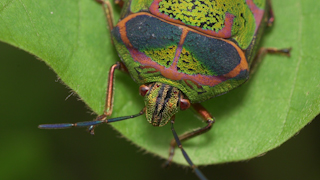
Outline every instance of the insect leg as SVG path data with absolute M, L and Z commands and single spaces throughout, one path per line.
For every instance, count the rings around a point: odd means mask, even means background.
M 207 180 L 207 179 L 201 171 L 195 166 L 186 152 L 183 148 L 180 140 L 175 130 L 173 125 L 174 123 L 174 115 L 171 120 L 171 128 L 174 138 L 174 139 L 176 143 L 182 152 L 183 155 L 186 160 L 200 180 Z
M 116 69 L 119 69 L 126 72 L 128 71 L 122 62 L 117 62 L 116 64 L 112 65 L 109 71 L 108 82 L 107 81 L 108 87 L 107 85 L 106 95 L 105 106 L 103 115 L 98 116 L 96 120 L 103 119 L 105 119 L 112 114 L 113 109 L 114 91 L 114 73 Z M 94 135 L 94 131 L 95 125 L 93 125 L 89 127 L 88 130 L 90 133 L 90 134 Z
M 124 4 L 124 1 L 122 0 L 114 0 L 115 4 L 116 4 L 122 8 Z
M 102 8 L 103 7 L 106 18 L 110 32 L 111 32 L 114 27 L 114 23 L 113 10 L 111 5 L 109 1 L 107 0 L 95 0 L 99 3 L 102 4 Z
M 271 0 L 267 0 L 267 1 L 269 8 L 269 17 L 267 25 L 270 26 L 272 26 L 275 19 L 274 16 L 272 5 Z
M 253 60 L 250 69 L 250 75 L 252 75 L 256 70 L 261 61 L 266 54 L 279 54 L 284 55 L 290 57 L 290 54 L 291 48 L 278 49 L 274 48 L 267 48 L 261 47 L 263 48 L 260 48 L 257 54 Z
M 135 115 L 120 117 L 109 119 L 107 119 L 107 116 L 109 116 L 112 114 L 113 106 L 113 101 L 114 77 L 114 73 L 116 69 L 119 69 L 125 72 L 129 72 L 128 71 L 122 62 L 118 62 L 115 64 L 110 68 L 108 80 L 108 86 L 106 92 L 106 97 L 104 113 L 96 118 L 94 121 L 90 121 L 74 123 L 70 123 L 52 124 L 43 124 L 38 126 L 38 128 L 43 129 L 62 129 L 74 127 L 85 127 L 89 126 L 88 131 L 92 134 L 94 134 L 94 130 L 95 126 L 104 123 L 109 123 L 119 121 L 136 117 L 141 115 L 145 113 L 145 107 L 142 111 Z
M 213 117 L 210 114 L 202 105 L 198 103 L 195 103 L 191 105 L 199 115 L 205 120 L 207 124 L 205 127 L 196 129 L 190 132 L 187 132 L 179 136 L 180 141 L 184 141 L 204 133 L 210 130 L 212 126 L 215 121 Z M 175 139 L 172 139 L 170 143 L 169 156 L 168 160 L 163 164 L 164 167 L 168 167 L 171 163 L 174 155 L 174 150 L 177 143 Z

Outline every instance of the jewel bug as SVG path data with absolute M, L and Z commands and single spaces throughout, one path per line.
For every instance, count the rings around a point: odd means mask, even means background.
M 207 179 L 203 173 L 195 166 L 182 146 L 181 142 L 209 131 L 215 122 L 214 118 L 199 102 L 224 94 L 247 81 L 259 62 L 266 53 L 278 53 L 290 56 L 290 48 L 285 49 L 265 48 L 258 49 L 258 45 L 266 26 L 271 26 L 274 20 L 273 12 L 271 6 L 271 0 L 219 0 L 215 1 L 205 0 L 132 0 L 114 1 L 122 7 L 120 21 L 114 26 L 111 6 L 108 1 L 96 0 L 103 5 L 111 35 L 112 40 L 121 60 L 110 67 L 104 114 L 100 115 L 93 121 L 80 122 L 76 123 L 48 124 L 38 125 L 42 129 L 60 129 L 74 127 L 88 127 L 89 132 L 93 135 L 95 126 L 105 123 L 110 123 L 133 118 L 145 114 L 148 122 L 155 126 L 163 126 L 170 122 L 174 139 L 170 142 L 169 157 L 163 166 L 168 166 L 173 159 L 175 147 L 178 146 L 187 162 L 201 180 Z M 117 69 L 128 73 L 140 86 L 139 91 L 145 102 L 145 106 L 138 114 L 108 119 L 113 110 L 114 78 L 114 73 Z M 180 110 L 191 108 L 206 122 L 206 126 L 194 130 L 178 136 L 174 128 L 175 114 Z

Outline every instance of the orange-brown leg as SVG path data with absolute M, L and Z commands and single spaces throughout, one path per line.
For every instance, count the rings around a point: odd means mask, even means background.
M 114 0 L 115 4 L 116 4 L 122 8 L 124 4 L 124 1 L 122 0 Z
M 290 57 L 290 54 L 291 48 L 278 49 L 274 48 L 266 48 L 262 47 L 262 49 L 261 47 L 253 60 L 251 64 L 250 71 L 251 76 L 254 73 L 264 56 L 269 53 L 272 54 L 280 54 L 285 55 L 289 57 Z M 269 16 L 267 21 L 267 25 L 270 26 L 272 26 L 274 21 L 275 20 L 273 11 L 272 6 L 271 0 L 267 0 L 268 5 L 269 9 Z
M 108 82 L 108 84 L 106 92 L 106 99 L 105 104 L 104 113 L 96 118 L 96 120 L 101 121 L 99 120 L 104 120 L 109 116 L 112 114 L 113 108 L 114 86 L 114 73 L 116 69 L 119 69 L 126 72 L 128 71 L 122 62 L 117 62 L 116 64 L 112 65 L 109 71 Z M 90 126 L 88 129 L 91 135 L 92 134 L 93 136 L 95 126 Z
M 113 104 L 113 98 L 114 90 L 113 92 L 114 82 L 114 73 L 116 69 L 119 69 L 123 71 L 128 72 L 126 68 L 123 63 L 119 62 L 115 63 L 110 69 L 109 74 L 107 92 L 106 98 L 105 109 L 103 115 L 98 116 L 94 121 L 88 121 L 73 123 L 68 123 L 48 124 L 42 124 L 38 126 L 38 128 L 43 129 L 62 129 L 76 127 L 89 127 L 88 129 L 91 134 L 94 134 L 94 129 L 96 125 L 104 124 L 107 123 L 111 123 L 120 121 L 134 118 L 142 115 L 145 113 L 146 109 L 145 107 L 137 114 L 132 115 L 128 116 L 124 116 L 115 118 L 107 119 L 107 116 L 109 116 L 112 114 Z
M 96 0 L 98 3 L 102 4 L 102 8 L 103 7 L 106 18 L 110 32 L 110 35 L 113 28 L 114 28 L 114 24 L 113 11 L 112 7 L 109 1 L 107 0 Z M 121 2 L 120 0 L 118 1 Z
M 266 54 L 279 54 L 284 55 L 290 57 L 290 54 L 291 48 L 278 49 L 274 48 L 267 48 L 261 47 L 263 48 L 260 48 L 257 54 L 253 60 L 253 61 L 250 68 L 250 74 L 252 75 L 255 71 L 263 58 Z
M 204 133 L 210 130 L 212 126 L 215 121 L 213 117 L 210 114 L 201 104 L 197 103 L 193 104 L 192 105 L 192 106 L 199 115 L 205 120 L 207 124 L 205 127 L 201 128 L 199 128 L 190 132 L 187 132 L 179 136 L 179 140 L 181 141 L 185 141 L 186 140 L 194 137 Z M 168 160 L 163 164 L 164 167 L 168 167 L 171 163 L 174 155 L 175 148 L 177 144 L 177 143 L 175 139 L 172 139 L 170 143 L 169 156 Z
M 271 0 L 269 0 L 267 1 L 269 8 L 269 17 L 267 25 L 270 26 L 272 26 L 274 21 L 275 20 L 273 11 L 272 6 Z

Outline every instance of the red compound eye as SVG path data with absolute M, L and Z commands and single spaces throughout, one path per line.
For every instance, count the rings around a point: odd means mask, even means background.
M 139 92 L 141 96 L 145 96 L 148 91 L 149 91 L 149 87 L 145 85 L 141 85 L 139 89 Z
M 190 101 L 187 99 L 180 99 L 180 108 L 181 110 L 185 110 L 189 108 L 190 106 Z

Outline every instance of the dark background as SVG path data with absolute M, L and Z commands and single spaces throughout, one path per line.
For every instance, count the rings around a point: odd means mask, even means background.
M 37 128 L 38 124 L 49 123 L 72 122 L 93 120 L 95 117 L 82 101 L 78 101 L 78 97 L 74 95 L 65 100 L 71 93 L 70 89 L 58 81 L 55 73 L 43 62 L 35 59 L 36 57 L 16 48 L 0 42 L 0 78 L 1 82 L 0 95 L 0 113 L 1 117 L 0 146 L 0 180 L 19 179 L 45 179 L 76 180 L 87 179 L 93 180 L 100 179 L 182 179 L 197 179 L 190 169 L 174 164 L 168 169 L 162 169 L 161 164 L 165 161 L 151 154 L 147 154 L 125 139 L 108 125 L 101 126 L 96 130 L 96 136 L 90 136 L 84 129 L 76 128 L 65 130 L 41 130 Z M 302 131 L 280 147 L 267 153 L 261 157 L 242 162 L 206 166 L 200 168 L 209 179 L 320 179 L 320 130 L 320 117 L 318 116 L 313 122 L 305 127 Z

